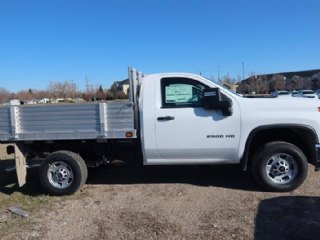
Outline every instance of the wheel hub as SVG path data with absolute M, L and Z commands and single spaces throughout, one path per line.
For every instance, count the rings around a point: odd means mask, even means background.
M 60 161 L 56 162 L 55 162 L 50 165 L 48 171 L 48 177 L 50 184 L 57 188 L 62 189 L 69 187 L 72 184 L 73 180 L 73 173 L 72 169 L 67 163 Z
M 272 164 L 271 172 L 273 175 L 277 175 L 277 176 L 288 172 L 289 170 L 289 165 L 287 161 L 280 159 L 282 160 L 276 160 L 276 162 Z
M 273 155 L 267 162 L 266 169 L 267 176 L 270 179 L 275 183 L 280 184 L 285 184 L 291 182 L 296 176 L 298 171 L 298 167 L 296 161 L 291 155 L 284 153 L 281 153 Z
M 68 170 L 63 167 L 62 168 L 58 168 L 55 173 L 55 177 L 59 180 L 62 180 L 67 179 L 68 175 Z

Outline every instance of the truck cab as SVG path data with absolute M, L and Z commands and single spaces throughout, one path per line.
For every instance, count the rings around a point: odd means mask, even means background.
M 220 163 L 233 163 L 237 159 L 240 134 L 240 111 L 237 100 L 238 96 L 224 89 L 217 88 L 215 84 L 208 80 L 197 75 L 176 73 L 177 74 L 165 74 L 149 75 L 144 78 L 141 90 L 141 95 L 139 104 L 141 135 L 145 164 L 197 164 Z M 205 105 L 209 92 L 208 91 L 214 88 L 215 94 L 219 94 L 220 101 L 226 101 L 230 103 L 231 113 L 225 115 L 223 107 L 210 107 Z

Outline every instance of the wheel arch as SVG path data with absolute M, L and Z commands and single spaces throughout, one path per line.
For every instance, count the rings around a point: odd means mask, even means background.
M 248 136 L 245 146 L 244 152 L 242 157 L 240 161 L 241 166 L 243 170 L 247 170 L 247 167 L 250 162 L 250 158 L 253 156 L 254 150 L 258 148 L 264 144 L 268 142 L 275 141 L 284 141 L 295 145 L 300 148 L 302 152 L 307 156 L 308 162 L 312 163 L 316 163 L 316 151 L 314 147 L 319 141 L 318 137 L 315 130 L 311 127 L 307 125 L 297 124 L 274 124 L 272 125 L 268 125 L 260 126 L 252 130 Z

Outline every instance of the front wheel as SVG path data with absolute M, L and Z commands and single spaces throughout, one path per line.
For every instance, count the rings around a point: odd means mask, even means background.
M 257 151 L 254 156 L 252 163 L 252 168 L 253 174 L 258 183 L 267 191 L 271 191 L 284 192 L 291 191 L 299 187 L 304 181 L 307 175 L 308 169 L 308 165 L 306 157 L 300 149 L 294 145 L 286 142 L 272 142 L 266 144 Z
M 48 155 L 42 164 L 40 168 L 40 180 L 42 185 L 49 194 L 56 195 L 65 195 L 72 194 L 83 186 L 87 178 L 87 169 L 86 165 L 84 161 L 78 154 L 68 151 L 58 151 L 52 153 Z

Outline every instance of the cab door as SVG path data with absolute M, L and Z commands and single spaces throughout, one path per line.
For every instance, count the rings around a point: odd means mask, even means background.
M 204 109 L 203 96 L 203 90 L 209 86 L 199 80 L 190 78 L 174 77 L 165 77 L 160 80 L 156 89 L 162 89 L 156 92 L 158 102 L 155 106 L 155 136 L 156 146 L 159 156 L 167 163 L 196 163 L 233 162 L 236 158 L 237 151 L 240 137 L 240 114 L 237 103 L 229 96 L 222 93 L 224 98 L 230 98 L 233 103 L 233 114 L 230 116 L 224 116 L 221 110 L 208 110 Z

